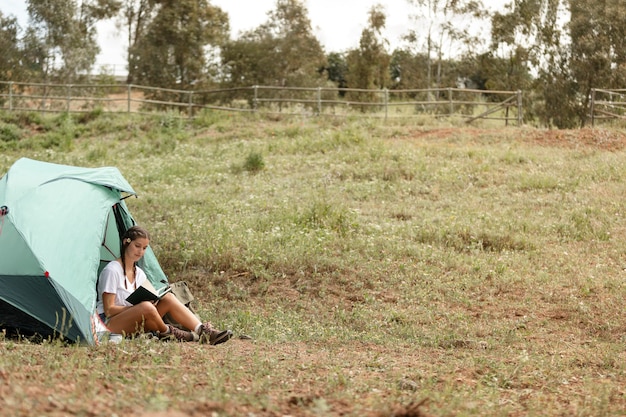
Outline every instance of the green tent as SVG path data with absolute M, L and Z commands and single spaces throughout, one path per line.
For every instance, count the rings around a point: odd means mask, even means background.
M 54 164 L 23 158 L 16 162 L 0 180 L 0 327 L 28 335 L 38 334 L 44 337 L 60 337 L 73 341 L 91 344 L 97 343 L 96 330 L 99 324 L 95 314 L 96 298 L 96 285 L 99 272 L 107 263 L 119 256 L 121 235 L 135 223 L 123 199 L 136 193 L 115 167 L 85 168 Z M 149 247 L 141 264 L 151 282 L 158 288 L 165 286 L 167 279 Z

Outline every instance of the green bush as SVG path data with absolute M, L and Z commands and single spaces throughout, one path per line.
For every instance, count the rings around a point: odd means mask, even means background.
M 264 169 L 265 165 L 264 159 L 262 154 L 258 152 L 252 151 L 248 155 L 243 165 L 243 169 L 248 172 L 255 173 L 260 171 Z
M 11 124 L 0 123 L 0 141 L 5 142 L 13 142 L 18 141 L 21 137 L 22 133 L 20 129 L 16 126 Z

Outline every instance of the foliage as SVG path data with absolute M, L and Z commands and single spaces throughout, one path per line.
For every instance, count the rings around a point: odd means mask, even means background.
M 368 21 L 369 26 L 363 29 L 360 40 L 359 48 L 348 52 L 346 60 L 348 69 L 346 77 L 348 87 L 352 89 L 383 89 L 388 87 L 389 83 L 389 65 L 390 57 L 386 50 L 386 40 L 382 38 L 381 31 L 385 27 L 386 17 L 382 6 L 377 5 L 370 8 Z M 367 92 L 349 92 L 348 98 L 355 101 L 373 101 L 373 93 Z M 361 107 L 364 112 L 366 107 Z
M 508 4 L 508 10 L 504 13 L 496 13 L 492 20 L 492 51 L 511 57 L 520 57 L 527 62 L 530 70 L 538 75 L 533 86 L 539 101 L 535 102 L 536 112 L 543 124 L 566 128 L 575 123 L 575 114 L 572 110 L 573 101 L 572 92 L 569 87 L 573 82 L 569 70 L 569 56 L 563 23 L 559 19 L 559 11 L 568 2 L 564 0 L 522 0 Z
M 468 27 L 476 24 L 480 25 L 480 21 L 487 17 L 484 6 L 480 0 L 407 0 L 407 2 L 417 12 L 411 16 L 417 27 L 409 30 L 405 37 L 414 50 L 423 51 L 427 59 L 426 75 L 427 83 L 427 88 L 444 86 L 442 80 L 445 69 L 446 59 L 456 59 L 458 54 L 470 56 L 477 50 L 476 45 L 480 44 L 480 38 L 472 34 Z M 447 55 L 446 51 L 451 51 Z
M 84 0 L 79 2 L 63 0 L 28 0 L 28 12 L 32 22 L 30 34 L 42 48 L 41 52 L 43 79 L 48 80 L 52 77 L 66 83 L 76 82 L 78 76 L 82 73 L 89 73 L 100 50 L 96 40 L 96 26 L 97 22 L 115 15 L 119 7 L 118 0 Z
M 301 0 L 276 0 L 276 9 L 269 13 L 267 22 L 255 29 L 242 34 L 238 40 L 227 42 L 222 49 L 221 55 L 227 86 L 246 86 L 257 85 L 295 87 L 312 87 L 324 85 L 324 79 L 319 69 L 325 67 L 325 58 L 322 47 L 313 34 L 307 8 Z
M 220 8 L 210 5 L 207 0 L 189 0 L 171 1 L 164 0 L 155 2 L 158 6 L 154 11 L 154 18 L 147 23 L 136 22 L 136 28 L 146 30 L 144 35 L 136 38 L 131 52 L 133 69 L 131 78 L 146 85 L 177 89 L 190 89 L 193 85 L 197 88 L 209 82 L 206 69 L 207 64 L 206 49 L 210 46 L 218 46 L 226 39 L 229 29 L 227 16 Z
M 611 0 L 602 3 L 581 1 L 570 1 L 571 18 L 568 26 L 571 43 L 571 52 L 569 62 L 570 72 L 567 73 L 576 84 L 576 98 L 581 104 L 573 109 L 582 126 L 586 123 L 589 110 L 589 105 L 592 88 L 623 88 L 626 82 L 626 38 L 626 6 L 623 1 Z
M 429 88 L 427 76 L 425 69 L 428 65 L 428 60 L 425 54 L 414 54 L 408 49 L 397 49 L 393 51 L 390 60 L 390 67 L 391 87 L 395 89 L 425 89 Z
M 21 136 L 21 132 L 19 128 L 15 125 L 11 124 L 0 123 L 0 141 L 7 142 L 18 141 Z
M 278 0 L 264 23 L 234 39 L 228 39 L 229 24 L 227 15 L 207 0 L 187 0 L 176 2 L 169 0 L 28 0 L 29 25 L 22 29 L 15 18 L 0 15 L 0 49 L 4 52 L 0 65 L 0 80 L 42 82 L 78 83 L 89 77 L 98 49 L 95 40 L 97 22 L 117 14 L 128 40 L 128 82 L 178 90 L 193 90 L 195 103 L 247 103 L 251 106 L 259 102 L 249 88 L 253 86 L 279 86 L 291 88 L 282 98 L 312 100 L 310 92 L 298 91 L 300 87 L 327 87 L 377 89 L 377 93 L 353 93 L 349 100 L 359 102 L 364 94 L 382 102 L 383 89 L 413 90 L 462 86 L 488 90 L 522 90 L 529 109 L 524 116 L 527 122 L 547 127 L 568 128 L 587 125 L 590 112 L 590 96 L 593 89 L 622 89 L 626 81 L 626 56 L 625 49 L 626 6 L 619 0 L 592 2 L 582 0 L 510 0 L 501 9 L 488 16 L 480 0 L 406 0 L 414 24 L 404 35 L 405 43 L 389 54 L 387 41 L 380 36 L 387 19 L 382 5 L 375 6 L 369 11 L 367 23 L 355 48 L 326 54 L 312 30 L 305 1 L 297 0 Z M 487 16 L 491 24 L 490 42 L 487 46 L 474 28 L 485 29 Z M 149 99 L 167 99 L 178 93 L 160 94 L 148 92 Z M 439 92 L 424 94 L 423 100 L 444 100 Z M 333 99 L 338 91 L 327 89 L 322 93 Z
M 332 52 L 326 56 L 327 65 L 323 69 L 326 73 L 329 80 L 333 82 L 339 89 L 348 88 L 347 78 L 348 64 L 344 53 Z M 342 97 L 346 92 L 340 92 Z
M 2 51 L 3 58 L 0 62 L 0 81 L 19 81 L 21 77 L 20 76 L 19 48 L 18 29 L 17 19 L 13 17 L 4 17 L 0 11 L 0 51 Z
M 124 27 L 127 33 L 128 45 L 127 58 L 128 68 L 127 83 L 134 83 L 137 75 L 141 49 L 139 45 L 143 43 L 143 39 L 146 35 L 148 26 L 154 18 L 154 13 L 158 3 L 152 0 L 123 0 L 121 7 L 120 16 L 118 16 L 120 26 Z
M 248 155 L 243 165 L 243 169 L 248 172 L 255 173 L 261 171 L 265 166 L 263 155 L 259 152 L 251 151 Z
M 582 0 L 546 0 L 540 1 L 524 0 L 509 3 L 507 13 L 496 13 L 493 18 L 492 51 L 508 51 L 509 57 L 520 57 L 529 64 L 531 71 L 537 74 L 533 88 L 541 98 L 536 113 L 544 125 L 565 128 L 585 125 L 589 112 L 591 89 L 596 88 L 622 88 L 626 79 L 623 31 L 626 13 L 624 3 L 616 0 L 604 2 L 590 2 Z M 569 12 L 569 21 L 563 21 L 562 16 L 564 11 Z
M 517 48 L 505 57 L 499 57 L 493 52 L 489 52 L 479 55 L 474 58 L 473 66 L 474 72 L 470 75 L 470 79 L 481 89 L 490 90 L 495 90 L 514 91 L 519 90 L 526 91 L 532 88 L 533 77 L 528 66 L 526 50 L 522 48 Z

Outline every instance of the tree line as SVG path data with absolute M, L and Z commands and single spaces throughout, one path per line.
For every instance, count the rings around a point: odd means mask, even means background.
M 291 87 L 338 87 L 339 94 L 350 94 L 363 101 L 372 89 L 410 90 L 464 86 L 484 90 L 487 100 L 489 90 L 524 90 L 526 121 L 549 127 L 570 128 L 588 124 L 590 92 L 595 88 L 626 88 L 626 4 L 619 0 L 510 0 L 501 11 L 488 12 L 481 0 L 406 0 L 413 26 L 407 28 L 402 46 L 391 49 L 383 34 L 387 18 L 383 5 L 372 6 L 358 44 L 345 51 L 325 51 L 313 32 L 307 9 L 302 0 L 277 0 L 264 23 L 231 39 L 228 14 L 208 0 L 27 0 L 28 24 L 22 28 L 15 16 L 4 15 L 0 5 L 0 81 L 55 82 L 69 84 L 89 81 L 99 50 L 96 27 L 99 21 L 114 18 L 127 39 L 127 82 L 163 88 L 203 90 L 261 85 Z M 486 38 L 478 36 L 472 27 L 492 27 Z

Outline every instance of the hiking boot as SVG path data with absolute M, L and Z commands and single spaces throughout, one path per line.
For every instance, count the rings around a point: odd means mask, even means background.
M 211 345 L 217 345 L 225 342 L 229 340 L 233 335 L 232 330 L 225 330 L 221 331 L 213 328 L 210 323 L 203 323 L 200 327 L 198 332 L 199 338 L 199 343 L 208 343 Z
M 165 333 L 159 333 L 159 339 L 172 340 L 184 342 L 188 342 L 197 341 L 198 339 L 194 333 L 180 329 L 171 325 L 167 325 L 171 332 Z

